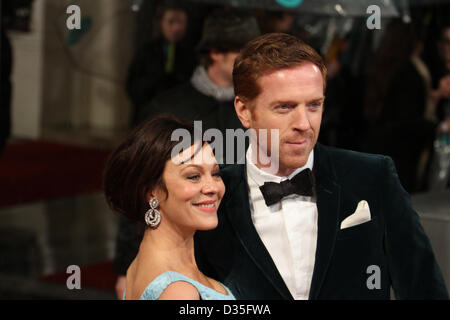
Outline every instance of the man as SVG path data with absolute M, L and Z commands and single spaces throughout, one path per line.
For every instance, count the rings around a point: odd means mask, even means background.
M 253 17 L 232 11 L 221 11 L 214 12 L 206 18 L 200 42 L 197 47 L 200 62 L 189 82 L 185 83 L 167 91 L 157 97 L 150 103 L 141 108 L 138 116 L 139 122 L 161 113 L 168 113 L 173 114 L 182 119 L 190 121 L 197 120 L 202 122 L 202 130 L 217 129 L 225 136 L 225 128 L 235 129 L 241 128 L 241 124 L 235 113 L 233 104 L 234 94 L 232 79 L 232 73 L 234 61 L 240 50 L 246 43 L 260 35 L 259 28 L 256 21 Z M 114 264 L 114 271 L 120 275 L 116 284 L 116 291 L 118 298 L 122 297 L 125 284 L 125 276 L 127 269 L 137 253 L 141 237 L 133 222 L 121 218 L 119 227 Z
M 231 165 L 221 171 L 227 189 L 219 210 L 219 223 L 216 230 L 197 232 L 195 253 L 199 268 L 207 275 L 225 283 L 238 299 L 389 299 L 392 285 L 397 299 L 448 299 L 448 294 L 429 242 L 420 224 L 418 215 L 411 207 L 409 197 L 400 184 L 392 160 L 386 157 L 336 149 L 317 144 L 323 110 L 326 70 L 321 57 L 310 47 L 293 36 L 275 33 L 262 36 L 249 43 L 241 52 L 234 65 L 235 110 L 244 127 L 255 129 L 278 129 L 278 154 L 271 152 L 271 144 L 252 140 L 247 152 L 245 165 Z M 266 168 L 253 153 L 261 147 L 279 165 L 276 174 L 267 173 Z
M 190 81 L 174 88 L 157 97 L 143 108 L 138 117 L 141 122 L 154 115 L 161 113 L 170 113 L 186 120 L 202 120 L 203 129 L 215 128 L 223 131 L 227 128 L 236 128 L 241 126 L 239 121 L 235 114 L 233 105 L 234 93 L 232 79 L 232 73 L 234 61 L 240 50 L 247 42 L 260 35 L 259 28 L 254 18 L 237 12 L 220 10 L 213 13 L 206 18 L 201 40 L 197 47 L 200 64 L 195 69 Z

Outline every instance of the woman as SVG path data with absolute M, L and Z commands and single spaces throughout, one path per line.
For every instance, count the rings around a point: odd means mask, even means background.
M 145 122 L 134 130 L 112 154 L 106 165 L 104 183 L 105 193 L 108 204 L 115 210 L 124 214 L 129 218 L 146 224 L 143 239 L 136 257 L 127 270 L 125 299 L 166 300 L 188 299 L 234 299 L 233 294 L 222 284 L 202 274 L 195 263 L 193 236 L 196 230 L 207 230 L 215 228 L 218 222 L 217 210 L 225 191 L 212 150 L 208 143 L 192 140 L 195 136 L 193 126 L 181 122 L 172 116 L 162 115 Z M 190 146 L 172 157 L 172 152 L 179 142 L 171 140 L 172 132 L 177 129 L 181 129 L 191 137 Z

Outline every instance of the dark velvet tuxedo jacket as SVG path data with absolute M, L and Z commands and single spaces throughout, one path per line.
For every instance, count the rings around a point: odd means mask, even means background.
M 313 172 L 315 179 L 315 193 L 318 212 L 318 236 L 314 268 L 309 299 L 389 299 L 392 285 L 397 299 L 448 299 L 448 293 L 428 239 L 420 223 L 418 215 L 411 206 L 410 197 L 402 187 L 391 159 L 384 156 L 366 154 L 332 148 L 317 144 L 315 148 Z M 293 299 L 254 226 L 251 217 L 245 165 L 232 165 L 222 169 L 222 177 L 226 186 L 226 192 L 219 209 L 219 223 L 216 229 L 208 231 L 198 231 L 195 236 L 195 255 L 200 271 L 226 284 L 238 299 Z M 361 200 L 366 200 L 370 207 L 371 221 L 340 230 L 340 222 L 353 213 Z M 373 264 L 380 268 L 380 289 L 369 289 L 366 282 L 374 273 L 367 268 Z

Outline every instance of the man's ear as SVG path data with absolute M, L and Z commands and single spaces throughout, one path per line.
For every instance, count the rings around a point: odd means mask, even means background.
M 223 57 L 223 53 L 220 52 L 216 49 L 212 48 L 211 50 L 210 48 L 210 57 L 212 61 L 218 61 L 220 58 L 222 54 Z
M 235 109 L 236 113 L 242 124 L 247 129 L 251 127 L 252 119 L 252 117 L 251 112 L 247 103 L 238 96 L 236 96 L 234 101 Z

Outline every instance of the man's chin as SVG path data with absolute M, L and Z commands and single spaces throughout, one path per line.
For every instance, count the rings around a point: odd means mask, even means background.
M 282 173 L 288 173 L 285 175 L 288 175 L 299 168 L 300 168 L 306 165 L 308 158 L 309 157 L 300 157 L 302 158 L 294 159 L 288 159 L 284 161 L 279 164 L 279 172 Z

